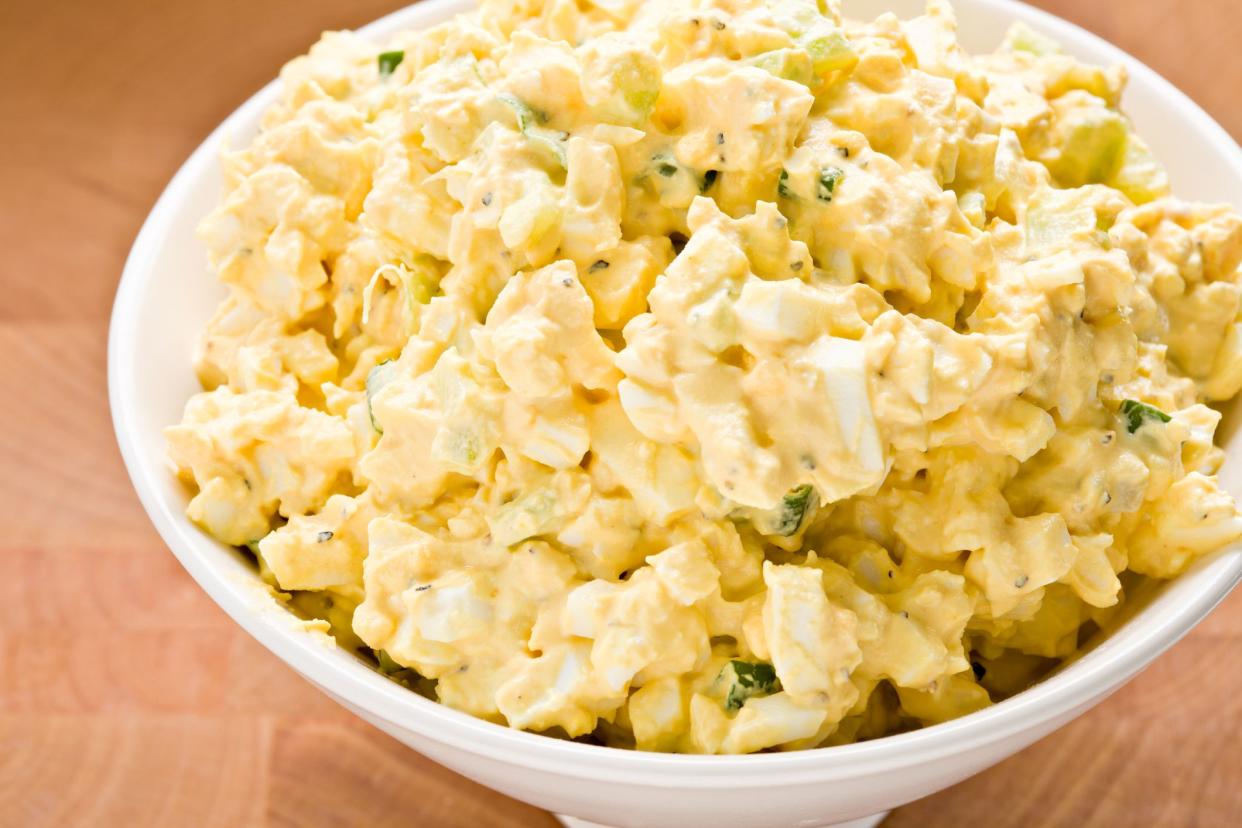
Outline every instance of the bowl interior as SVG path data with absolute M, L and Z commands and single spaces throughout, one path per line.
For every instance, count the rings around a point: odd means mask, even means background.
M 220 197 L 219 152 L 224 145 L 243 146 L 255 133 L 261 113 L 276 95 L 269 85 L 229 118 L 189 159 L 159 201 L 135 243 L 116 299 L 109 346 L 109 383 L 114 420 L 123 456 L 144 506 L 167 543 L 213 598 L 254 636 L 303 673 L 356 706 L 415 729 L 438 728 L 437 739 L 464 744 L 483 739 L 528 763 L 556 754 L 585 773 L 594 755 L 617 752 L 517 733 L 450 711 L 394 686 L 345 653 L 322 647 L 307 634 L 296 631 L 260 598 L 256 575 L 236 552 L 209 539 L 183 517 L 188 494 L 175 480 L 166 462 L 162 428 L 179 421 L 185 401 L 199 389 L 191 364 L 194 341 L 224 293 L 207 266 L 204 249 L 194 236 L 195 226 Z M 852 763 L 890 744 L 915 756 L 914 748 L 1018 726 L 1021 716 L 1056 715 L 1125 680 L 1187 631 L 1242 578 L 1242 552 L 1232 550 L 1200 563 L 1185 577 L 1152 591 L 1146 610 L 1134 616 L 1069 669 L 1010 700 L 956 722 L 871 743 L 813 752 Z M 972 53 L 993 49 L 1016 18 L 1059 39 L 1072 54 L 1101 63 L 1126 62 L 1132 81 L 1125 100 L 1126 109 L 1170 171 L 1176 192 L 1184 198 L 1238 202 L 1242 189 L 1242 153 L 1225 132 L 1192 103 L 1148 69 L 1102 41 L 1049 15 L 1007 0 L 957 0 L 961 41 Z M 468 0 L 427 0 L 367 26 L 364 33 L 378 40 L 399 29 L 433 24 L 469 6 Z M 864 18 L 890 9 L 905 17 L 921 12 L 921 0 L 845 0 L 847 15 Z M 710 758 L 716 768 L 753 769 L 755 760 L 792 766 L 813 759 L 805 754 Z M 1230 435 L 1226 486 L 1242 495 L 1242 436 Z M 624 762 L 653 769 L 702 763 L 703 757 L 660 757 L 631 754 Z

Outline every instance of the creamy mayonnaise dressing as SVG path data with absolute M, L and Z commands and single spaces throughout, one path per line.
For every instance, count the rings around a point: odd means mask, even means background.
M 375 652 L 383 671 L 450 706 L 515 727 L 645 749 L 716 753 L 840 744 L 957 717 L 1020 690 L 1074 651 L 1142 577 L 1168 578 L 1242 535 L 1242 518 L 1215 478 L 1223 453 L 1211 443 L 1219 415 L 1206 405 L 1242 388 L 1242 220 L 1232 209 L 1171 199 L 1165 173 L 1118 109 L 1125 73 L 1081 64 L 1035 33 L 1017 28 L 995 54 L 972 58 L 956 44 L 951 7 L 937 0 L 916 20 L 843 21 L 833 0 L 483 0 L 480 12 L 379 45 L 334 32 L 282 70 L 283 91 L 251 146 L 224 157 L 226 195 L 200 231 L 229 295 L 205 331 L 197 363 L 205 388 L 168 432 L 172 460 L 195 492 L 188 514 L 214 537 L 253 549 L 265 578 L 302 612 L 328 621 L 340 641 Z

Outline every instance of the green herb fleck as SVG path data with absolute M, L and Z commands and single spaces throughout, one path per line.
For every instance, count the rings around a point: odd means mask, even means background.
M 777 191 L 780 197 L 786 199 L 792 199 L 796 196 L 789 187 L 789 176 L 786 170 L 782 169 L 779 175 Z
M 827 202 L 831 202 L 836 186 L 844 176 L 844 171 L 839 168 L 833 166 L 823 167 L 820 173 L 817 189 L 817 197 L 820 201 Z
M 775 533 L 786 537 L 794 535 L 801 527 L 807 513 L 811 508 L 814 498 L 814 491 L 811 485 L 805 484 L 792 490 L 782 499 L 780 516 L 775 527 Z
M 388 78 L 404 60 L 404 51 L 399 50 L 395 51 L 383 52 L 378 55 L 378 67 L 380 78 Z
M 1132 434 L 1148 422 L 1154 422 L 1167 423 L 1171 421 L 1171 416 L 1153 406 L 1131 399 L 1127 399 L 1120 405 L 1120 412 L 1126 423 L 1127 431 Z
M 659 174 L 665 177 L 673 177 L 678 171 L 678 167 L 674 164 L 665 161 L 661 161 L 657 165 L 656 169 Z
M 725 702 L 726 710 L 739 710 L 750 697 L 770 694 L 779 690 L 780 686 L 774 667 L 770 664 L 762 662 L 748 662 L 740 660 L 731 660 L 722 672 L 722 676 L 731 671 L 732 675 Z

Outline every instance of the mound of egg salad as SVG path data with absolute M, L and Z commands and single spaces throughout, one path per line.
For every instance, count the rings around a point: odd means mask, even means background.
M 224 157 L 225 197 L 200 228 L 227 297 L 206 328 L 196 359 L 204 388 L 167 433 L 172 461 L 194 493 L 188 515 L 221 542 L 249 548 L 278 600 L 412 690 L 497 724 L 648 752 L 736 753 L 845 744 L 952 719 L 1021 691 L 1074 653 L 1146 579 L 1166 579 L 1242 536 L 1242 518 L 1217 481 L 1216 410 L 1242 387 L 1242 220 L 1233 210 L 1172 199 L 1164 170 L 1118 109 L 1125 71 L 1081 64 L 1036 32 L 1016 27 L 994 54 L 973 58 L 958 46 L 951 6 L 932 0 L 918 19 L 843 20 L 834 0 L 483 0 L 479 12 L 381 44 L 333 32 L 282 70 L 282 91 L 251 144 Z

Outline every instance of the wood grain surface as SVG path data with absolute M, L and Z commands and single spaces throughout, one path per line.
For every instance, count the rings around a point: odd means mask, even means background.
M 234 626 L 184 573 L 150 527 L 130 488 L 114 444 L 105 394 L 105 336 L 110 304 L 127 249 L 164 182 L 210 129 L 326 29 L 354 27 L 399 5 L 401 0 L 185 0 L 157 3 L 140 0 L 0 0 L 0 459 L 0 507 L 7 522 L 0 540 L 0 826 L 550 826 L 550 816 L 480 788 L 420 757 L 335 706 Z M 896 811 L 889 826 L 1233 826 L 1242 820 L 1242 593 L 1126 689 L 1085 717 L 1013 759 L 957 787 Z M 1195 97 L 1236 136 L 1241 135 L 1242 8 L 1237 0 L 1044 0 L 1038 4 L 1083 24 L 1142 58 Z

